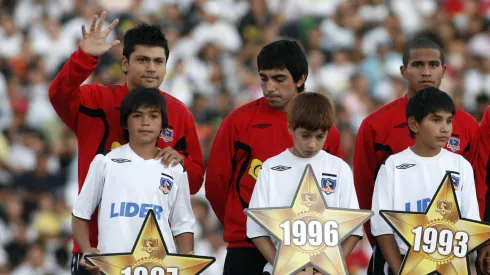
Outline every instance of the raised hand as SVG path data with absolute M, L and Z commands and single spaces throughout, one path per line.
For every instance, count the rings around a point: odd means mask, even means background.
M 111 31 L 115 28 L 119 21 L 118 19 L 115 19 L 107 29 L 103 31 L 102 30 L 107 14 L 107 12 L 103 11 L 100 18 L 98 22 L 97 21 L 98 16 L 94 14 L 91 24 L 89 32 L 87 32 L 85 25 L 82 25 L 82 40 L 80 44 L 81 50 L 88 54 L 96 57 L 100 56 L 108 51 L 113 47 L 119 44 L 121 42 L 118 40 L 113 41 L 108 44 L 106 42 L 107 37 Z

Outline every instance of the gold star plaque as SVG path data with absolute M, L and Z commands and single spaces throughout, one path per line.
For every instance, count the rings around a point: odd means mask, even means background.
M 468 255 L 486 243 L 490 238 L 490 225 L 477 221 L 461 218 L 460 208 L 457 200 L 450 171 L 444 177 L 437 191 L 431 201 L 425 213 L 416 213 L 400 211 L 392 211 L 380 210 L 380 214 L 393 229 L 404 241 L 410 248 L 401 266 L 400 274 L 428 274 L 436 271 L 440 274 L 470 274 Z
M 340 244 L 373 215 L 373 211 L 335 208 L 328 208 L 318 184 L 311 165 L 308 164 L 290 207 L 279 207 L 246 209 L 245 213 L 277 239 L 281 241 L 274 263 L 273 274 L 293 274 L 312 266 L 323 274 L 348 274 L 343 253 Z M 295 227 L 304 228 L 303 232 L 298 233 Z M 299 234 L 305 235 L 299 238 L 290 237 Z M 320 243 L 318 238 L 320 234 L 323 239 Z M 317 232 L 309 232 L 313 229 Z
M 201 256 L 173 254 L 169 253 L 154 214 L 153 210 L 149 210 L 131 252 L 129 253 L 116 253 L 92 255 L 86 255 L 85 257 L 88 262 L 99 267 L 101 271 L 107 275 L 136 274 L 148 274 L 189 275 L 199 274 L 208 267 L 215 261 L 215 257 L 207 257 Z M 143 273 L 138 273 L 134 270 L 141 270 L 144 269 Z

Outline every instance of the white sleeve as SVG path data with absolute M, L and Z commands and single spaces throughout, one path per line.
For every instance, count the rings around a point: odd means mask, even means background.
M 259 173 L 251 198 L 249 205 L 249 208 L 262 208 L 269 207 L 269 194 L 268 189 L 269 182 L 268 169 L 263 166 Z M 247 217 L 247 236 L 250 238 L 255 238 L 265 236 L 269 236 L 269 233 L 261 226 L 248 216 Z
M 381 166 L 376 179 L 375 184 L 372 205 L 372 211 L 375 213 L 371 219 L 371 231 L 373 236 L 378 236 L 388 234 L 393 234 L 393 230 L 385 221 L 381 216 L 379 212 L 381 210 L 393 210 L 393 183 L 390 177 L 385 164 Z
M 341 191 L 339 201 L 340 203 L 339 208 L 346 208 L 358 210 L 359 206 L 357 197 L 354 186 L 352 170 L 350 168 L 346 163 L 343 163 L 341 172 L 339 176 L 340 181 Z M 355 231 L 353 231 L 351 235 L 354 235 L 362 237 L 363 235 L 363 226 L 359 226 Z
M 460 181 L 460 185 L 462 189 L 461 206 L 460 204 L 461 213 L 462 217 L 473 220 L 481 221 L 479 210 L 478 202 L 476 194 L 474 176 L 473 170 L 470 164 L 466 161 L 463 169 Z
M 87 220 L 91 220 L 90 219 L 95 209 L 98 205 L 102 197 L 103 190 L 105 181 L 106 161 L 106 157 L 102 154 L 98 154 L 90 164 L 89 170 L 81 190 L 77 199 L 74 204 L 72 213 L 76 217 Z
M 177 183 L 177 192 L 175 192 L 171 208 L 172 209 L 170 215 L 169 219 L 173 236 L 179 235 L 183 233 L 194 233 L 194 229 L 195 219 L 191 204 L 190 197 L 190 193 L 187 172 L 183 172 L 179 177 L 174 184 Z

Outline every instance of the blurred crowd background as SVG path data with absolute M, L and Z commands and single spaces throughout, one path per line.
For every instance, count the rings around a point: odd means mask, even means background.
M 417 36 L 428 36 L 439 42 L 445 49 L 447 69 L 441 88 L 450 94 L 457 104 L 473 114 L 478 122 L 489 103 L 490 85 L 490 0 L 188 0 L 0 0 L 0 274 L 70 274 L 71 248 L 71 208 L 77 195 L 77 141 L 73 133 L 59 120 L 48 99 L 48 88 L 53 78 L 78 45 L 83 24 L 90 25 L 91 17 L 105 9 L 109 12 L 108 23 L 119 17 L 120 23 L 108 39 L 119 39 L 138 19 L 160 25 L 169 40 L 170 52 L 166 76 L 161 88 L 184 102 L 194 114 L 204 156 L 206 160 L 215 134 L 223 118 L 234 108 L 262 96 L 255 58 L 263 45 L 284 37 L 300 40 L 309 59 L 310 68 L 306 88 L 308 92 L 327 93 L 335 102 L 342 149 L 347 162 L 352 165 L 353 150 L 357 130 L 363 118 L 378 107 L 404 94 L 406 85 L 399 72 L 403 44 Z M 213 275 L 221 274 L 227 247 L 222 238 L 222 230 L 201 191 L 192 201 L 198 222 L 195 253 L 216 256 L 217 262 L 202 274 Z M 120 67 L 121 45 L 102 56 L 96 71 L 86 82 L 107 84 L 124 82 L 125 76 Z M 364 274 L 370 255 L 370 248 L 365 239 L 347 260 L 351 274 Z

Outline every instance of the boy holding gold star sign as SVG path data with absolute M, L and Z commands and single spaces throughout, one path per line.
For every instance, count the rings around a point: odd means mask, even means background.
M 409 248 L 403 240 L 382 217 L 379 210 L 388 210 L 414 212 L 424 212 L 431 201 L 445 175 L 449 173 L 454 187 L 457 201 L 461 211 L 461 217 L 472 220 L 480 221 L 478 204 L 472 167 L 468 161 L 461 156 L 443 149 L 452 137 L 452 121 L 457 109 L 450 96 L 434 87 L 427 87 L 417 92 L 409 101 L 406 108 L 406 116 L 410 135 L 415 139 L 414 145 L 399 153 L 390 156 L 381 167 L 376 179 L 372 203 L 372 208 L 374 215 L 371 221 L 371 230 L 380 249 L 374 249 L 373 254 L 373 266 L 370 274 L 398 274 L 402 264 L 403 258 L 407 255 Z M 437 201 L 436 207 L 442 216 L 457 212 L 456 205 L 443 201 Z M 430 234 L 431 240 L 424 236 L 422 245 L 438 244 L 442 245 L 440 233 Z M 464 240 L 454 240 L 455 246 L 465 246 Z M 423 252 L 430 256 L 432 248 Z
M 155 145 L 162 129 L 168 127 L 168 122 L 165 99 L 156 88 L 136 88 L 125 96 L 121 104 L 120 116 L 125 138 L 130 142 L 106 153 L 96 155 L 90 166 L 85 182 L 73 209 L 72 225 L 74 236 L 84 255 L 96 253 L 121 253 L 130 252 L 149 210 L 153 211 L 162 234 L 169 253 L 192 254 L 194 244 L 193 233 L 195 220 L 190 201 L 190 194 L 187 173 L 182 165 L 164 167 L 158 159 L 154 159 L 156 151 Z M 97 206 L 99 207 L 98 224 L 99 237 L 97 250 L 89 244 L 88 222 Z M 91 272 L 100 272 L 99 267 L 89 265 L 82 256 L 80 265 Z
M 311 204 L 325 204 L 319 196 L 323 195 L 328 207 L 339 207 L 359 210 L 351 169 L 343 160 L 322 150 L 327 134 L 335 119 L 334 107 L 328 98 L 318 93 L 301 93 L 293 100 L 288 112 L 288 125 L 289 131 L 293 138 L 293 147 L 288 149 L 264 162 L 254 189 L 247 214 L 247 236 L 251 239 L 268 262 L 264 268 L 264 274 L 272 274 L 274 262 L 278 253 L 279 248 L 288 254 L 292 247 L 282 248 L 279 240 L 271 239 L 271 234 L 255 220 L 250 217 L 249 209 L 266 208 L 273 210 L 278 207 L 286 207 L 299 201 L 310 208 Z M 312 226 L 316 221 L 311 214 L 303 213 L 306 217 L 297 219 L 306 221 L 304 230 L 296 230 L 293 222 L 289 236 L 301 234 L 300 239 L 307 240 L 305 245 L 298 245 L 295 253 L 303 249 L 305 254 L 313 255 L 306 262 L 298 263 L 298 259 L 305 255 L 291 254 L 288 258 L 292 257 L 295 264 L 289 263 L 287 267 L 277 263 L 278 274 L 287 274 L 301 268 L 309 262 L 321 268 L 328 262 L 335 262 L 338 266 L 334 269 L 344 271 L 340 251 L 336 243 L 336 257 L 327 259 L 330 255 L 322 251 L 311 251 L 315 247 L 319 249 L 326 240 L 325 234 L 329 235 L 323 223 Z M 341 244 L 344 256 L 349 254 L 363 235 L 361 222 L 356 229 L 353 225 L 351 232 Z M 320 192 L 301 193 L 298 188 L 302 189 L 305 181 L 309 174 L 310 168 L 305 173 L 305 167 L 311 167 L 318 183 Z M 284 239 L 284 244 L 291 242 L 297 243 L 298 240 Z M 315 263 L 313 257 L 326 257 Z M 285 225 L 280 234 L 290 227 Z M 370 214 L 363 213 L 366 219 Z M 304 271 L 297 274 L 309 274 Z M 315 270 L 315 274 L 323 274 Z M 317 220 L 322 220 L 321 214 Z M 296 211 L 294 206 L 291 211 Z

